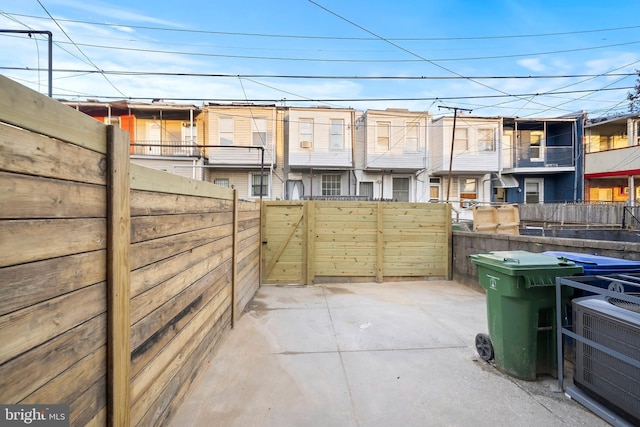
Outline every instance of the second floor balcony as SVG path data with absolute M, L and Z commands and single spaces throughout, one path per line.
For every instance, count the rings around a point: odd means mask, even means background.
M 130 154 L 138 156 L 150 156 L 173 157 L 200 157 L 204 154 L 202 148 L 196 144 L 191 142 L 177 140 L 173 141 L 147 140 L 136 140 L 130 144 Z
M 507 148 L 505 152 L 503 168 L 508 169 L 548 168 L 575 168 L 574 146 L 530 146 L 526 147 Z

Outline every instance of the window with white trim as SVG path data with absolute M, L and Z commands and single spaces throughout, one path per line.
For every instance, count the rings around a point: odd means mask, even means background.
M 233 117 L 219 117 L 219 145 L 233 145 L 234 135 L 234 121 Z
M 252 145 L 257 146 L 266 147 L 267 143 L 267 119 L 263 117 L 257 117 L 252 119 Z
M 251 175 L 251 190 L 250 197 L 260 197 L 261 195 L 264 197 L 268 197 L 269 193 L 269 176 L 266 174 L 262 175 L 262 193 L 261 190 L 261 173 L 255 173 Z
M 330 149 L 335 150 L 342 150 L 344 147 L 344 120 L 336 119 L 330 121 Z
M 390 129 L 391 125 L 390 122 L 385 122 L 378 121 L 376 124 L 376 146 L 379 151 L 385 151 L 389 150 L 390 146 Z
M 454 138 L 454 152 L 466 152 L 468 149 L 468 128 L 454 128 L 455 133 Z
M 478 151 L 495 151 L 495 132 L 493 128 L 478 128 Z
M 405 123 L 405 152 L 411 152 L 411 153 L 420 151 L 420 142 L 419 138 L 420 130 L 420 123 L 414 121 Z
M 361 196 L 365 196 L 370 198 L 373 199 L 373 185 L 374 183 L 370 181 L 365 181 L 367 182 L 360 182 L 359 185 L 359 195 Z
M 410 192 L 410 178 L 393 178 L 392 183 L 392 196 L 394 201 L 401 202 L 410 202 L 409 196 Z
M 312 148 L 313 146 L 314 124 L 313 119 L 299 119 L 299 139 L 301 148 Z
M 525 203 L 541 203 L 544 201 L 543 192 L 543 179 L 531 178 L 525 178 L 524 182 L 525 190 Z
M 463 208 L 467 208 L 473 206 L 473 202 L 477 201 L 477 178 L 459 178 L 459 188 L 460 206 Z
M 332 196 L 337 195 L 337 196 L 341 195 L 341 175 L 322 175 L 321 182 L 321 194 L 324 196 Z

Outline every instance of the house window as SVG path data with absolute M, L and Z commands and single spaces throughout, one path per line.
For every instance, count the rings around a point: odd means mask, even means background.
M 257 173 L 251 175 L 251 197 L 261 197 L 259 196 L 267 197 L 269 193 L 268 190 L 269 190 L 268 175 L 262 175 L 262 192 L 261 189 L 261 174 Z
M 527 159 L 533 161 L 543 161 L 544 131 L 536 130 L 532 131 L 528 130 L 523 130 L 518 132 L 519 153 L 522 157 L 522 159 Z
M 359 195 L 368 197 L 373 200 L 373 182 L 368 181 L 370 182 L 360 182 L 359 187 Z
M 322 187 L 321 194 L 324 196 L 328 196 L 341 195 L 341 175 L 322 175 L 322 181 L 321 183 Z
M 525 203 L 543 203 L 543 179 L 533 179 L 525 178 Z
M 454 152 L 466 152 L 468 149 L 468 128 L 454 128 L 455 133 L 454 140 Z
M 313 119 L 300 119 L 299 124 L 299 136 L 300 144 L 301 148 L 311 148 L 313 145 L 313 136 L 314 126 Z
M 335 150 L 342 150 L 344 147 L 344 120 L 330 120 L 330 149 Z
M 429 179 L 429 200 L 432 201 L 436 201 L 440 200 L 441 196 L 440 197 L 441 191 L 441 178 L 437 177 L 432 177 L 430 178 Z
M 385 151 L 389 150 L 390 146 L 389 147 L 390 139 L 390 122 L 376 122 L 377 142 L 377 148 L 380 150 Z
M 420 147 L 419 134 L 420 125 L 419 122 L 407 122 L 405 125 L 405 152 L 418 152 Z
M 494 129 L 490 128 L 479 128 L 478 131 L 478 151 L 495 151 L 495 134 Z
M 460 186 L 460 206 L 464 208 L 471 207 L 473 203 L 477 200 L 477 179 L 473 178 L 460 178 L 459 184 Z
M 393 194 L 393 200 L 399 202 L 409 202 L 409 198 L 410 180 L 409 178 L 393 178 L 392 188 Z
M 214 178 L 213 184 L 229 188 L 229 179 L 227 178 Z
M 234 133 L 234 122 L 233 117 L 219 117 L 219 145 L 233 145 Z
M 252 145 L 257 146 L 266 147 L 267 143 L 267 119 L 260 117 L 252 119 Z

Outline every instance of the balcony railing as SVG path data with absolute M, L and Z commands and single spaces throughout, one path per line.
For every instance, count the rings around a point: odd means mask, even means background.
M 178 141 L 137 140 L 129 146 L 131 146 L 130 154 L 135 155 L 161 156 L 174 157 L 198 157 L 202 156 L 202 148 L 192 142 Z
M 519 147 L 514 150 L 514 164 L 516 168 L 529 167 L 572 167 L 575 165 L 574 158 L 574 150 L 573 146 L 553 146 L 539 147 Z

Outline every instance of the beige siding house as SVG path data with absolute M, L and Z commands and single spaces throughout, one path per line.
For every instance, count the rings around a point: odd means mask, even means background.
M 282 115 L 275 105 L 229 105 L 209 104 L 202 107 L 202 112 L 197 119 L 198 128 L 201 129 L 199 140 L 204 149 L 207 164 L 205 174 L 205 179 L 216 184 L 236 189 L 240 198 L 253 200 L 261 198 L 272 200 L 283 199 L 283 185 L 282 162 L 278 163 L 277 146 L 283 147 L 282 124 Z

